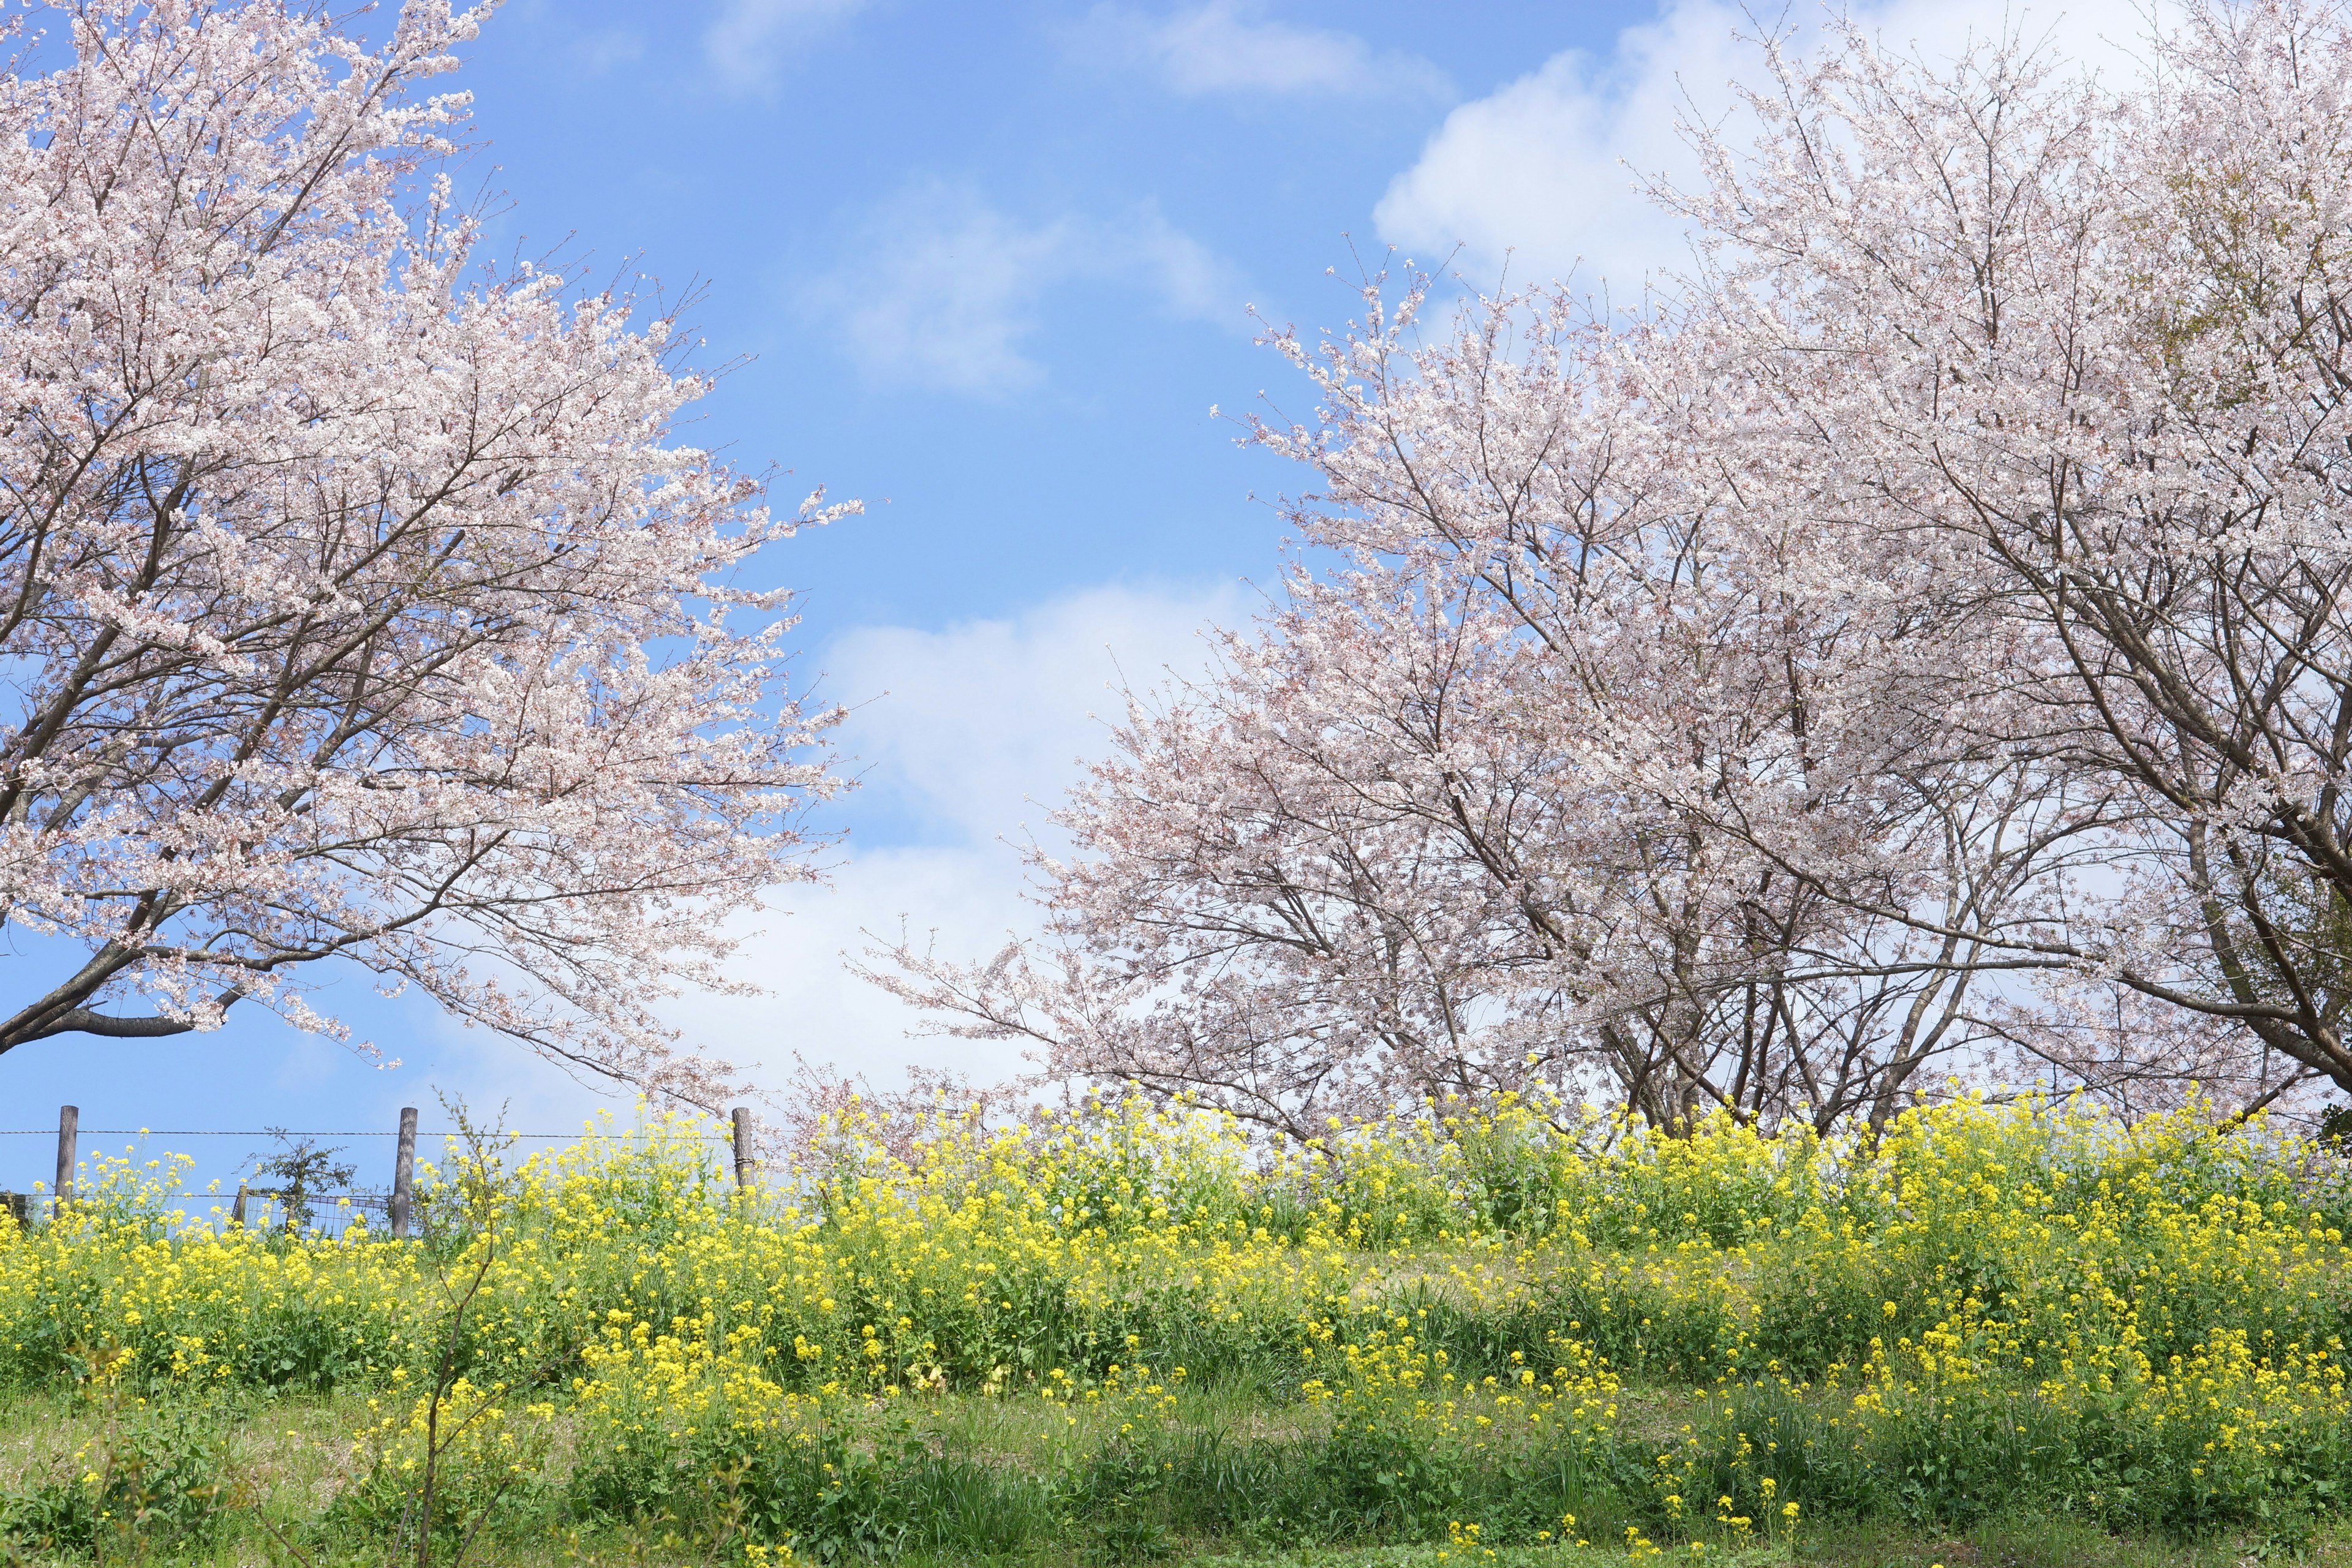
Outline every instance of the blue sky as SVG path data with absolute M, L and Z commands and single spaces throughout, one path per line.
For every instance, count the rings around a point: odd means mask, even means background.
M 1622 286 L 1678 255 L 1675 229 L 1631 194 L 1628 169 L 1682 169 L 1673 119 L 1686 103 L 1717 115 L 1753 61 L 1731 40 L 1742 14 L 1719 0 L 1577 5 L 1034 0 L 980 5 L 926 0 L 510 0 L 467 54 L 482 147 L 458 175 L 508 197 L 495 244 L 708 287 L 694 317 L 713 362 L 751 355 L 704 405 L 692 437 L 751 469 L 783 468 L 780 500 L 816 484 L 868 510 L 776 552 L 768 570 L 803 592 L 803 668 L 858 710 L 846 737 L 866 784 L 822 821 L 843 832 L 831 889 L 787 889 L 739 966 L 768 996 L 682 999 L 673 1017 L 728 1057 L 787 1063 L 794 1052 L 884 1076 L 914 1060 L 995 1076 L 1018 1065 L 1007 1051 L 908 1039 L 896 1005 L 838 973 L 838 952 L 899 919 L 975 957 L 1027 924 L 1009 837 L 1032 827 L 1098 738 L 1109 679 L 1196 663 L 1194 627 L 1245 616 L 1279 563 L 1275 495 L 1302 483 L 1208 412 L 1310 400 L 1255 332 L 1250 311 L 1309 331 L 1340 323 L 1355 304 L 1342 280 L 1389 247 L 1483 280 L 1561 276 Z M 0 1055 L 0 1128 L 42 1128 L 70 1100 L 91 1127 L 389 1129 L 400 1104 L 432 1106 L 435 1089 L 511 1108 L 511 1125 L 562 1129 L 604 1100 L 501 1041 L 454 1029 L 421 1001 L 383 1002 L 349 975 L 314 998 L 402 1063 L 390 1069 L 246 1009 L 217 1034 L 142 1044 L 65 1037 Z M 1999 0 L 1895 0 L 1864 14 L 1933 49 L 2002 20 Z M 2125 0 L 2009 14 L 2079 48 L 2140 31 Z M 0 1137 L 0 1187 L 47 1174 L 47 1142 Z M 0 973 L 12 996 L 39 989 L 58 956 L 20 942 Z M 185 1143 L 224 1173 L 255 1141 Z

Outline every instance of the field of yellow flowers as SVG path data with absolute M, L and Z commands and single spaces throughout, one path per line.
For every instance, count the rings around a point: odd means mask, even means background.
M 1210 1114 L 1104 1100 L 1013 1126 L 942 1114 L 908 1127 L 852 1119 L 800 1166 L 747 1192 L 721 1175 L 703 1126 L 675 1120 L 519 1161 L 491 1142 L 451 1149 L 425 1195 L 419 1240 L 246 1229 L 189 1214 L 171 1162 L 101 1163 L 58 1217 L 0 1240 L 0 1559 L 810 1562 L 1018 1557 L 1087 1563 L 1377 1548 L 1433 1562 L 1782 1559 L 1860 1532 L 1970 1562 L 1969 1534 L 2039 1519 L 2079 1543 L 2123 1537 L 2221 1554 L 2290 1555 L 2338 1537 L 2351 1469 L 2352 1179 L 2332 1149 L 2191 1112 L 2126 1125 L 2082 1108 L 1962 1100 L 1907 1114 L 1876 1141 L 1768 1135 L 1720 1120 L 1673 1135 L 1548 1105 L 1445 1106 L 1271 1151 Z

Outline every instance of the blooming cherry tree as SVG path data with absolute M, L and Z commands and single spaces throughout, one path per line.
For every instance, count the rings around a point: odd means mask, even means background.
M 408 0 L 386 42 L 367 47 L 315 9 L 271 0 L 77 0 L 64 15 L 67 64 L 0 79 L 0 355 L 13 374 L 0 443 L 0 661 L 16 709 L 0 735 L 0 910 L 79 959 L 15 992 L 0 1049 L 65 1033 L 132 1037 L 213 1028 L 240 998 L 331 1030 L 301 1000 L 305 967 L 340 957 L 583 1071 L 707 1105 L 727 1090 L 726 1066 L 677 1049 L 651 1005 L 680 984 L 718 984 L 724 923 L 777 879 L 809 876 L 796 809 L 833 787 L 814 748 L 832 715 L 803 710 L 782 687 L 785 597 L 738 583 L 752 554 L 829 510 L 772 516 L 754 485 L 670 434 L 708 378 L 678 374 L 669 320 L 632 327 L 642 302 L 523 264 L 503 274 L 471 265 L 476 226 L 428 173 L 463 128 L 465 98 L 424 92 L 483 14 Z
M 2038 919 L 2000 943 L 2053 982 L 2011 1032 L 2032 1050 L 2091 1075 L 2221 1077 L 2268 1099 L 2307 1080 L 2352 1089 L 2344 1030 L 2352 839 L 2352 626 L 2347 626 L 2347 312 L 2352 298 L 2352 29 L 2341 6 L 2197 5 L 2155 43 L 2149 79 L 2112 93 L 2014 47 L 1982 47 L 1939 72 L 1852 37 L 1825 60 L 1775 58 L 1777 91 L 1753 100 L 1764 133 L 1750 153 L 1703 138 L 1715 174 L 1706 194 L 1679 200 L 1712 238 L 1696 298 L 1727 356 L 1770 395 L 1759 426 L 1799 484 L 1756 497 L 1759 508 L 1839 517 L 1862 534 L 1937 561 L 1941 597 L 2011 628 L 1998 657 L 1951 670 L 1956 732 L 2052 759 L 2053 788 L 2106 803 L 2092 851 L 2050 867 Z
M 1035 864 L 1051 910 L 1047 943 L 977 970 L 901 951 L 885 982 L 974 1031 L 1033 1036 L 1055 1068 L 1201 1094 L 1293 1135 L 1431 1094 L 1487 1095 L 1543 1081 L 1613 1098 L 1664 1123 L 1718 1107 L 1746 1118 L 1888 1116 L 1921 1073 L 1990 1035 L 1968 1006 L 1974 977 L 2011 964 L 1974 938 L 2011 922 L 2046 808 L 2036 765 L 1958 756 L 1891 786 L 1889 755 L 1911 757 L 1942 717 L 1931 674 L 1987 633 L 1982 616 L 1916 617 L 1835 537 L 1761 529 L 1727 475 L 1685 460 L 1706 431 L 1670 379 L 1701 374 L 1684 337 L 1592 321 L 1568 300 L 1497 300 L 1435 347 L 1409 348 L 1418 295 L 1391 313 L 1371 288 L 1363 329 L 1318 353 L 1283 339 L 1320 395 L 1315 425 L 1257 426 L 1255 438 L 1318 468 L 1325 487 L 1292 510 L 1302 538 L 1347 566 L 1292 575 L 1288 605 L 1251 636 L 1227 637 L 1213 679 L 1132 707 L 1117 751 L 1063 816 L 1077 855 Z M 1797 812 L 1810 875 L 1794 876 L 1742 829 L 1743 817 Z
M 1317 394 L 1311 418 L 1257 422 L 1250 437 L 1311 468 L 1318 484 L 1290 513 L 1318 569 L 1199 687 L 1136 707 L 1113 760 L 1068 809 L 1075 859 L 1037 861 L 1048 941 L 976 969 L 900 950 L 890 983 L 964 1029 L 1031 1035 L 1061 1069 L 1205 1093 L 1286 1129 L 1428 1094 L 1579 1079 L 1660 1121 L 1714 1105 L 1745 1117 L 1884 1118 L 1945 1073 L 2051 1072 L 2143 1107 L 2198 1089 L 2249 1109 L 2323 1081 L 2352 1089 L 2352 644 L 2346 506 L 2352 494 L 2352 20 L 2340 6 L 2197 5 L 2157 41 L 2146 79 L 2108 87 L 2010 39 L 1932 63 L 1845 28 L 1814 57 L 1768 37 L 1746 136 L 1696 128 L 1706 184 L 1657 195 L 1693 221 L 1698 265 L 1635 311 L 1588 308 L 1565 290 L 1472 302 L 1424 342 L 1422 286 L 1390 304 L 1376 279 L 1358 326 L 1320 347 L 1276 335 Z

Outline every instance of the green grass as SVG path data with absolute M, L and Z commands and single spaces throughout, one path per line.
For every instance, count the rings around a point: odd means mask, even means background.
M 1087 1568 L 1129 1563 L 1181 1563 L 1217 1568 L 1569 1568 L 1629 1562 L 1625 1529 L 1635 1515 L 1601 1483 L 1580 1496 L 1580 1532 L 1589 1541 L 1483 1547 L 1425 1519 L 1421 1541 L 1318 1542 L 1289 1514 L 1315 1479 L 1297 1472 L 1310 1451 L 1297 1412 L 1233 1388 L 1192 1390 L 1152 1447 L 1123 1451 L 1103 1421 L 1082 1410 L 1076 1422 L 1036 1402 L 954 1395 L 931 1402 L 915 1438 L 925 1458 L 888 1472 L 899 1528 L 863 1542 L 835 1543 L 835 1563 L 888 1560 L 913 1568 L 977 1562 Z M 83 1550 L 0 1545 L 0 1563 L 333 1564 L 398 1562 L 385 1538 L 334 1521 L 356 1472 L 353 1436 L 373 1415 L 365 1398 L 243 1400 L 212 1406 L 201 1426 L 221 1509 L 208 1529 L 105 1529 Z M 2336 1518 L 2269 1531 L 2239 1529 L 2184 1542 L 2119 1537 L 2063 1514 L 1997 1509 L 1966 1531 L 1923 1531 L 1887 1522 L 1805 1521 L 1791 1538 L 1759 1542 L 1706 1531 L 1640 1561 L 1741 1565 L 1807 1563 L 1867 1568 L 2229 1568 L 2250 1562 L 2294 1560 L 2352 1568 L 2352 1531 Z M 474 1543 L 467 1561 L 535 1568 L 585 1564 L 743 1563 L 740 1531 L 650 1510 L 633 1519 L 598 1517 L 567 1505 L 564 1481 L 577 1460 L 562 1421 L 543 1468 Z M 155 1410 L 135 1400 L 47 1394 L 0 1402 L 0 1496 L 21 1499 L 87 1465 Z M 1490 1511 L 1496 1500 L 1472 1489 L 1465 1512 Z

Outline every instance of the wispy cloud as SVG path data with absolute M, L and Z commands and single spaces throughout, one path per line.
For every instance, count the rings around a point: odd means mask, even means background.
M 723 0 L 718 15 L 704 33 L 705 56 L 712 70 L 721 80 L 737 89 L 767 85 L 794 53 L 850 20 L 869 0 Z
M 929 180 L 911 186 L 877 206 L 856 226 L 837 267 L 803 291 L 803 305 L 830 326 L 851 358 L 869 379 L 916 384 L 979 396 L 1003 395 L 1037 384 L 1045 373 L 1026 349 L 1058 290 L 1081 283 L 1125 286 L 1174 318 L 1242 322 L 1244 297 L 1234 272 L 1149 205 L 1110 219 L 1068 215 L 1031 222 L 1008 215 L 969 186 Z
M 642 58 L 646 52 L 645 38 L 635 31 L 623 28 L 600 28 L 578 32 L 569 45 L 571 57 L 580 75 L 593 78 Z
M 870 770 L 868 787 L 917 842 L 875 847 L 853 831 L 849 857 L 826 886 L 795 884 L 778 889 L 732 968 L 767 992 L 764 996 L 686 996 L 665 1011 L 693 1039 L 737 1059 L 764 1058 L 771 1068 L 789 1068 L 793 1050 L 886 1080 L 910 1062 L 997 1080 L 1021 1068 L 1017 1046 L 906 1037 L 921 1020 L 900 1002 L 844 971 L 840 955 L 863 952 L 866 931 L 894 939 L 903 927 L 919 947 L 933 933 L 942 956 L 985 959 L 1012 934 L 1034 935 L 1038 921 L 1015 847 L 1032 832 L 1051 850 L 1062 847 L 1046 816 L 1108 746 L 1110 722 L 1124 719 L 1118 686 L 1159 687 L 1172 674 L 1197 677 L 1210 661 L 1201 627 L 1242 620 L 1248 605 L 1236 587 L 1100 587 L 1079 590 L 1012 616 L 930 629 L 871 626 L 850 632 L 826 651 L 826 690 L 855 705 L 843 745 Z
M 1189 94 L 1244 93 L 1293 96 L 1320 95 L 1448 97 L 1453 89 L 1443 71 L 1420 58 L 1396 51 L 1377 51 L 1362 38 L 1344 32 L 1297 26 L 1269 17 L 1255 0 L 1210 0 L 1160 15 L 1120 5 L 1098 5 L 1070 36 L 1075 50 L 1091 60 L 1149 68 L 1177 91 Z

